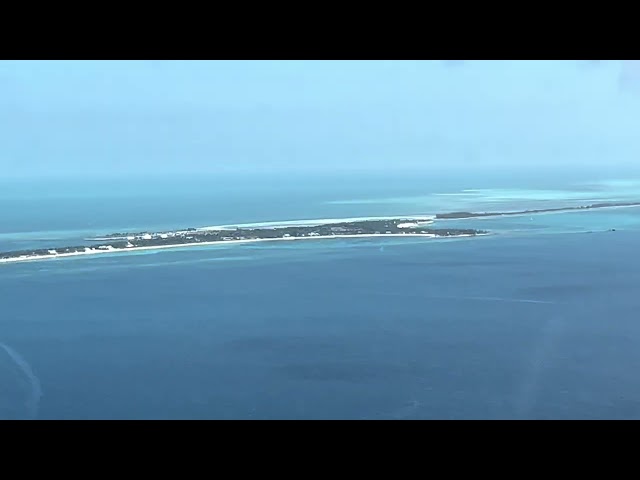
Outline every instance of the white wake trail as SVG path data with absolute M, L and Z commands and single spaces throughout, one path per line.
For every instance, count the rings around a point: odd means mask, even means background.
M 396 420 L 401 420 L 406 419 L 415 415 L 422 405 L 420 401 L 416 400 L 412 400 L 402 407 L 401 407 L 390 414 L 391 419 Z
M 401 407 L 389 412 L 384 413 L 384 412 L 375 414 L 371 417 L 360 417 L 360 420 L 404 420 L 415 415 L 422 406 L 422 402 L 416 400 L 412 400 L 407 402 Z
M 25 376 L 29 382 L 30 390 L 30 394 L 26 404 L 30 418 L 35 419 L 37 418 L 40 399 L 42 396 L 42 391 L 40 382 L 38 378 L 34 373 L 30 365 L 20 354 L 4 343 L 0 342 L 0 347 L 2 347 L 15 364 Z
M 462 297 L 462 298 L 471 300 L 486 301 L 499 301 L 503 302 L 524 303 L 547 304 L 556 304 L 556 302 L 540 300 L 530 299 L 515 299 L 511 298 L 491 297 Z
M 557 302 L 532 299 L 505 298 L 499 297 L 477 296 L 431 296 L 426 298 L 439 299 L 462 300 L 489 301 L 499 302 L 518 303 L 547 304 L 555 305 Z

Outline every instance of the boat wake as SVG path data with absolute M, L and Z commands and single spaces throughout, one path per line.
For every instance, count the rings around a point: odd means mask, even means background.
M 402 406 L 390 412 L 379 413 L 369 417 L 361 417 L 360 420 L 407 420 L 415 417 L 418 411 L 422 408 L 423 404 L 418 400 L 412 400 L 407 402 Z
M 531 299 L 506 298 L 500 297 L 478 296 L 438 296 L 436 297 L 427 297 L 435 299 L 460 300 L 484 301 L 497 302 L 520 303 L 547 304 L 554 305 L 558 302 Z

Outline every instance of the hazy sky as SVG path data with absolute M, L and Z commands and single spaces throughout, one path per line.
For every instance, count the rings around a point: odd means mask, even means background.
M 638 163 L 640 148 L 640 66 L 635 61 L 467 61 L 463 62 L 415 61 L 1 61 L 0 66 L 0 164 L 4 176 L 67 174 L 71 172 L 93 175 L 130 175 L 153 170 L 162 173 L 195 173 L 231 170 L 308 171 L 331 170 L 429 168 L 454 165 L 529 166 L 537 163 L 571 165 Z

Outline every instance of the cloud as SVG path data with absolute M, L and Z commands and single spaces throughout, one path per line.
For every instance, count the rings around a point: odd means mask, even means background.
M 606 65 L 617 64 L 619 69 L 618 80 L 618 86 L 621 91 L 640 93 L 640 60 L 586 60 L 580 61 L 580 65 L 590 67 L 601 67 Z
M 459 66 L 465 63 L 465 60 L 442 60 L 442 62 L 446 65 L 444 66 L 454 67 Z
M 606 61 L 602 60 L 579 60 L 575 63 L 577 63 L 578 68 L 585 70 L 591 70 L 602 67 Z
M 619 79 L 619 85 L 622 91 L 631 91 L 640 93 L 640 60 L 624 60 L 622 63 Z
M 576 63 L 579 68 L 589 70 L 596 68 L 609 67 L 619 68 L 618 81 L 618 86 L 620 91 L 640 93 L 640 60 L 578 60 Z M 466 60 L 442 60 L 441 62 L 448 67 L 458 67 L 465 64 Z

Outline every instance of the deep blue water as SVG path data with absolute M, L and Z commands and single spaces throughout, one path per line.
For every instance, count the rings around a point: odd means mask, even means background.
M 640 418 L 640 384 L 636 378 L 640 363 L 638 310 L 640 212 L 620 210 L 537 218 L 538 230 L 521 220 L 520 234 L 481 238 L 427 241 L 423 239 L 341 240 L 229 246 L 0 265 L 0 342 L 10 350 L 0 350 L 0 418 L 311 418 Z M 278 207 L 277 216 L 308 218 L 373 213 L 370 206 L 341 205 L 339 213 L 325 202 L 348 198 L 335 189 L 324 196 L 320 187 L 297 193 L 313 211 L 296 202 Z M 4 232 L 85 229 L 78 216 L 53 211 L 4 217 Z M 253 215 L 243 215 L 239 207 L 232 221 L 267 221 L 268 204 L 254 201 Z M 231 213 L 211 215 L 201 209 L 188 214 L 195 223 L 224 223 Z M 179 221 L 177 209 L 173 214 L 154 213 L 153 222 L 169 224 Z M 76 193 L 89 211 L 99 203 L 87 194 Z M 110 228 L 115 220 L 100 216 L 98 227 Z M 378 196 L 397 197 L 398 190 L 379 191 L 371 187 Z M 270 199 L 292 197 L 294 188 L 282 195 L 273 189 Z M 133 212 L 122 224 L 141 222 Z M 43 204 L 37 195 L 20 201 Z M 12 227 L 9 218 L 20 218 L 24 224 Z M 592 234 L 580 233 L 582 227 L 597 230 Z M 616 232 L 598 231 L 617 226 Z M 420 194 L 417 181 L 412 195 Z

